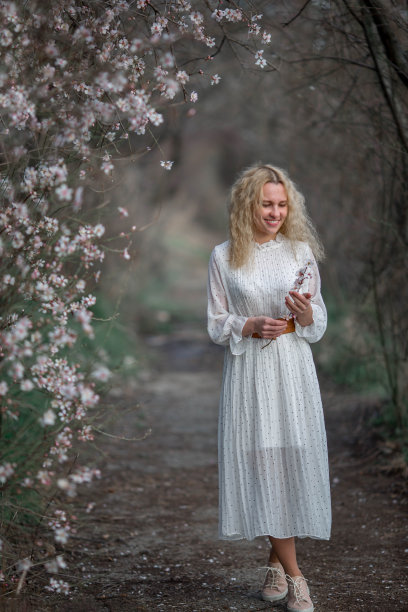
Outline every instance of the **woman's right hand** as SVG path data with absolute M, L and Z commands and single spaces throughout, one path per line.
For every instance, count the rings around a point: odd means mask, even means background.
M 252 336 L 252 334 L 257 333 L 261 338 L 268 339 L 273 339 L 279 337 L 285 330 L 287 326 L 287 321 L 263 316 L 259 316 L 255 317 L 250 317 L 246 322 L 242 330 L 242 336 Z

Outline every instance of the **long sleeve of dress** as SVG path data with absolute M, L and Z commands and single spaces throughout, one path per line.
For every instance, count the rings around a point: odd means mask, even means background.
M 320 276 L 317 264 L 309 246 L 307 252 L 307 258 L 310 263 L 309 268 L 311 276 L 308 283 L 307 292 L 312 294 L 311 302 L 313 313 L 313 323 L 307 326 L 301 326 L 295 319 L 295 327 L 297 335 L 306 339 L 310 344 L 318 341 L 322 338 L 327 326 L 327 311 L 321 295 L 321 285 Z
M 232 355 L 240 355 L 245 352 L 248 338 L 242 336 L 242 330 L 248 318 L 229 312 L 229 307 L 226 292 L 222 280 L 221 272 L 217 263 L 215 251 L 213 251 L 209 263 L 208 286 L 208 308 L 207 312 L 208 318 L 208 332 L 211 339 L 214 343 L 225 346 L 229 345 Z

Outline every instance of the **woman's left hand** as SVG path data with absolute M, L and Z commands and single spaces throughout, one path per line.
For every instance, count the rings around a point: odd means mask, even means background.
M 312 294 L 309 293 L 301 294 L 295 291 L 290 291 L 288 296 L 286 296 L 285 301 L 286 305 L 290 312 L 296 316 L 296 319 L 301 326 L 305 326 L 309 325 L 313 323 L 313 310 L 310 301 Z

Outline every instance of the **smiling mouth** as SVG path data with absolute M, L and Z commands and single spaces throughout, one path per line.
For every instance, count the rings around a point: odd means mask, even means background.
M 266 220 L 265 220 L 266 223 L 271 226 L 275 226 L 281 221 L 279 220 L 272 221 Z

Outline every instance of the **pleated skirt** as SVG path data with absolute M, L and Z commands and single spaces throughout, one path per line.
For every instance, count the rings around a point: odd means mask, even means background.
M 219 417 L 219 538 L 228 540 L 247 539 L 268 535 L 278 538 L 285 538 L 293 536 L 329 539 L 331 526 L 330 486 L 326 435 L 320 391 L 310 345 L 306 340 L 290 332 L 263 348 L 267 341 L 259 339 L 251 339 L 244 353 L 235 357 L 227 347 L 225 355 Z

